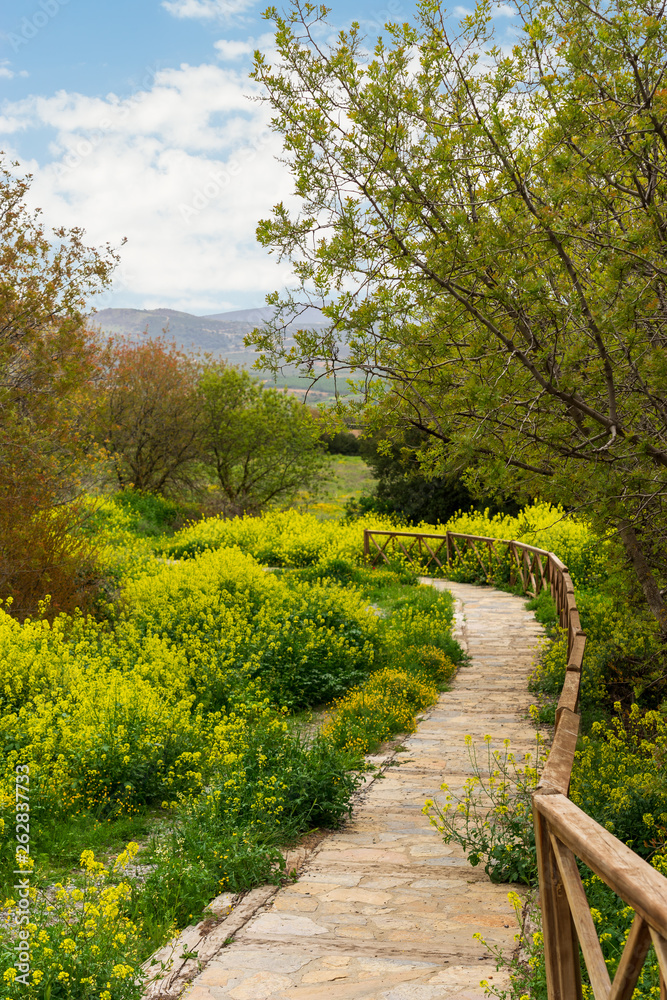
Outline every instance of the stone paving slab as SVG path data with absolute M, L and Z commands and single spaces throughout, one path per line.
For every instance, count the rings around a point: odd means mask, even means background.
M 460 669 L 451 691 L 443 694 L 384 772 L 368 786 L 351 819 L 342 830 L 325 838 L 307 861 L 297 882 L 274 893 L 238 932 L 231 943 L 221 948 L 185 993 L 189 1000 L 480 1000 L 485 996 L 480 980 L 506 985 L 487 949 L 472 936 L 478 930 L 489 944 L 510 952 L 514 946 L 515 920 L 507 895 L 508 887 L 493 885 L 479 868 L 471 868 L 458 846 L 444 844 L 421 810 L 426 798 L 437 797 L 443 781 L 459 789 L 472 771 L 464 740 L 466 733 L 480 741 L 489 733 L 494 748 L 511 738 L 513 750 L 524 752 L 534 747 L 534 732 L 525 717 L 530 701 L 525 684 L 542 631 L 521 599 L 495 590 L 442 581 L 427 581 L 451 590 L 458 602 L 459 641 L 465 640 L 472 665 Z

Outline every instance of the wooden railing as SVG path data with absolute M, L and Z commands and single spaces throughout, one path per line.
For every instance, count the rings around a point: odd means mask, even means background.
M 558 702 L 554 737 L 546 764 L 533 795 L 533 819 L 535 827 L 548 994 L 550 1000 L 578 1000 L 582 997 L 579 948 L 582 955 L 596 1000 L 630 1000 L 652 943 L 660 966 L 660 1000 L 667 1000 L 667 879 L 570 801 L 568 795 L 580 721 L 577 713 L 585 640 L 574 596 L 574 588 L 567 568 L 553 553 L 519 542 L 449 532 L 445 533 L 364 530 L 364 552 L 370 564 L 391 563 L 391 555 L 397 555 L 425 573 L 436 566 L 444 573 L 462 562 L 477 564 L 489 584 L 509 561 L 510 583 L 521 583 L 522 590 L 533 597 L 548 587 L 557 605 L 562 627 L 567 629 L 568 641 L 567 671 Z M 636 913 L 613 981 L 609 975 L 580 876 L 577 857 L 603 880 Z

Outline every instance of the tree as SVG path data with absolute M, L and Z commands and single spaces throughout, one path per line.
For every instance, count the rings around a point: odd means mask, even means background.
M 451 33 L 437 0 L 422 0 L 414 24 L 389 25 L 369 56 L 356 24 L 328 49 L 319 42 L 325 9 L 295 3 L 288 18 L 268 11 L 276 26 L 277 64 L 273 67 L 257 52 L 254 76 L 264 85 L 302 206 L 293 214 L 281 203 L 257 228 L 260 242 L 293 261 L 299 288 L 289 296 L 269 298 L 280 307 L 275 323 L 254 335 L 267 363 L 277 366 L 287 360 L 313 372 L 316 362 L 355 372 L 374 425 L 419 427 L 434 443 L 422 456 L 430 475 L 475 463 L 481 489 L 549 498 L 585 512 L 599 528 L 617 530 L 635 567 L 649 606 L 667 635 L 665 605 L 659 587 L 666 582 L 667 492 L 667 88 L 666 83 L 667 19 L 647 1 L 613 0 L 603 5 L 567 0 L 558 5 L 511 1 L 521 32 L 511 52 L 494 45 L 491 5 L 484 1 Z M 321 306 L 330 328 L 300 332 L 293 346 L 284 347 L 284 323 L 308 302 Z
M 344 429 L 338 429 L 321 433 L 321 439 L 326 451 L 330 454 L 334 454 L 348 456 L 358 456 L 360 453 L 360 447 L 359 438 L 353 434 L 350 430 Z
M 208 365 L 199 383 L 205 427 L 207 457 L 221 491 L 223 508 L 227 514 L 255 514 L 269 506 L 290 504 L 301 491 L 315 491 L 327 463 L 320 440 L 321 427 L 307 407 L 288 394 L 264 387 L 244 371 L 221 363 Z
M 96 346 L 87 325 L 88 299 L 108 286 L 118 256 L 108 244 L 100 251 L 83 244 L 84 231 L 79 228 L 57 228 L 49 238 L 41 222 L 39 211 L 31 212 L 25 203 L 32 176 L 15 177 L 8 167 L 19 167 L 16 163 L 7 165 L 0 160 L 0 410 L 3 420 L 24 417 L 37 412 L 45 416 L 55 410 L 61 400 L 70 398 L 91 376 L 91 358 Z
M 48 235 L 38 213 L 27 208 L 26 200 L 31 178 L 14 175 L 18 164 L 0 161 L 0 598 L 12 598 L 13 613 L 22 616 L 35 610 L 39 600 L 50 594 L 54 611 L 70 608 L 82 601 L 92 570 L 87 547 L 71 533 L 81 518 L 75 501 L 81 490 L 87 446 L 86 420 L 91 395 L 100 371 L 100 346 L 87 325 L 88 299 L 108 285 L 118 255 L 107 245 L 101 250 L 85 246 L 81 228 L 60 228 Z
M 146 340 L 138 344 L 116 343 L 110 354 L 103 395 L 96 422 L 98 437 L 110 456 L 116 481 L 121 490 L 132 486 L 139 491 L 166 494 L 195 485 L 196 463 L 201 459 L 203 426 L 198 387 L 203 365 L 198 358 L 180 351 L 173 345 L 160 338 Z
M 445 522 L 460 510 L 487 509 L 493 514 L 498 512 L 516 514 L 519 508 L 512 500 L 499 501 L 496 496 L 473 497 L 466 485 L 465 476 L 456 473 L 426 476 L 418 456 L 425 453 L 430 445 L 428 434 L 409 426 L 399 438 L 393 439 L 386 436 L 361 439 L 360 453 L 370 467 L 376 483 L 374 494 L 355 505 L 359 512 L 374 510 L 379 512 L 399 514 L 413 524 L 425 521 L 430 523 Z

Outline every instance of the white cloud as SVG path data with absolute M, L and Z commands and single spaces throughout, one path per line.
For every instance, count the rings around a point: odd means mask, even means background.
M 272 32 L 266 32 L 255 38 L 249 36 L 245 41 L 222 39 L 215 42 L 214 46 L 221 61 L 228 62 L 252 56 L 255 51 L 259 49 L 269 60 L 277 55 L 275 37 Z
M 248 9 L 253 4 L 253 0 L 163 0 L 162 7 L 175 16 L 182 19 L 189 18 L 203 20 L 220 19 L 218 20 L 228 19 Z
M 46 127 L 53 131 L 49 162 L 21 164 L 35 176 L 30 194 L 34 205 L 42 207 L 47 224 L 83 225 L 90 243 L 118 242 L 128 236 L 113 294 L 104 304 L 152 307 L 160 304 L 199 313 L 262 303 L 264 293 L 289 281 L 288 272 L 255 243 L 256 221 L 270 213 L 273 203 L 290 198 L 291 177 L 274 159 L 280 152 L 280 140 L 270 130 L 268 109 L 244 96 L 253 88 L 244 74 L 223 66 L 185 66 L 157 72 L 150 88 L 124 100 L 112 94 L 102 99 L 61 91 L 49 98 L 35 97 L 5 105 L 0 132 Z
M 11 70 L 9 64 L 8 60 L 0 61 L 0 78 L 9 79 L 13 79 L 15 75 L 14 71 Z
M 61 91 L 49 98 L 35 97 L 5 105 L 5 110 L 35 125 L 48 125 L 58 131 L 58 142 L 66 152 L 93 133 L 95 138 L 100 133 L 159 137 L 162 142 L 176 147 L 221 150 L 244 131 L 247 116 L 256 117 L 256 109 L 246 96 L 252 87 L 243 73 L 206 64 L 194 67 L 183 64 L 180 68 L 157 71 L 150 90 L 139 91 L 125 100 L 110 93 L 105 99 Z M 212 119 L 226 117 L 224 127 L 218 128 Z
M 215 42 L 215 47 L 221 59 L 225 61 L 232 61 L 243 57 L 252 54 L 254 47 L 251 39 L 245 42 L 221 39 Z
M 12 116 L 7 116 L 0 114 L 0 136 L 7 135 L 22 131 L 27 130 L 29 126 L 29 122 L 20 117 Z

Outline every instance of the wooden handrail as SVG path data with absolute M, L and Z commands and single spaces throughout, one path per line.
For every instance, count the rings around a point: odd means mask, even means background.
M 667 926 L 667 879 L 623 843 L 588 816 L 565 796 L 561 794 L 543 794 L 536 796 L 536 807 L 539 813 L 548 820 L 552 836 L 576 855 L 603 880 L 655 930 L 661 933 Z
M 586 639 L 581 624 L 572 581 L 566 565 L 553 553 L 521 542 L 452 532 L 436 533 L 364 529 L 364 555 L 371 564 L 389 563 L 390 544 L 414 566 L 426 570 L 433 564 L 444 572 L 469 552 L 484 571 L 486 582 L 492 582 L 501 556 L 497 547 L 505 547 L 502 556 L 509 558 L 512 584 L 519 581 L 524 592 L 535 597 L 544 589 L 550 590 L 568 639 L 567 668 L 556 711 L 555 732 L 549 755 L 538 785 L 533 794 L 533 820 L 535 828 L 547 982 L 549 1000 L 581 1000 L 580 947 L 596 1000 L 630 1000 L 652 943 L 660 968 L 661 1000 L 667 1000 L 667 879 L 568 799 L 580 722 L 577 712 Z M 578 870 L 577 857 L 601 878 L 636 913 L 614 980 L 610 979 Z M 375 536 L 385 540 L 380 545 Z
M 408 531 L 372 529 L 364 529 L 374 535 L 397 537 L 416 537 L 416 533 Z M 420 537 L 437 538 L 446 538 L 446 536 L 441 533 L 427 533 L 422 532 L 417 533 Z M 472 538 L 477 536 L 468 536 Z

